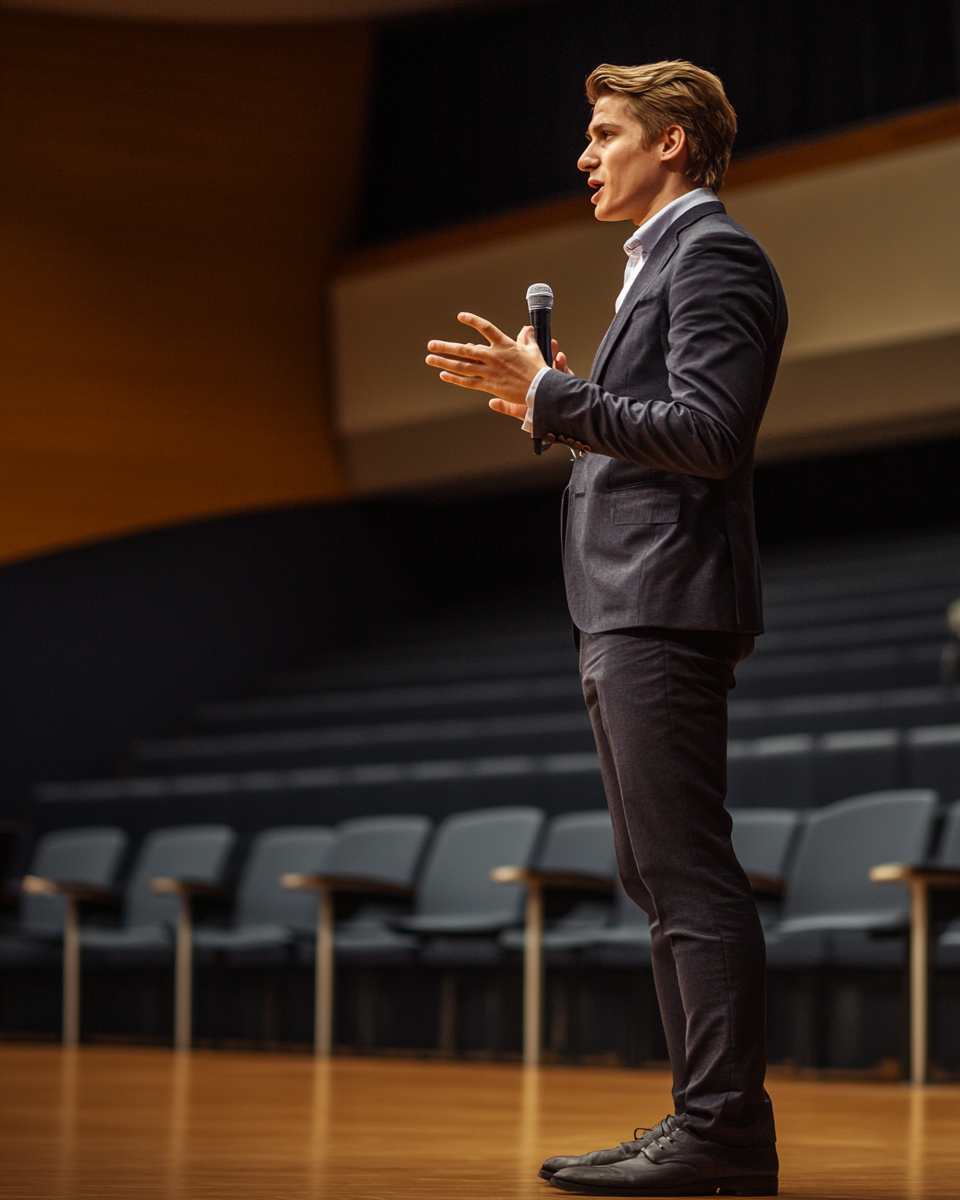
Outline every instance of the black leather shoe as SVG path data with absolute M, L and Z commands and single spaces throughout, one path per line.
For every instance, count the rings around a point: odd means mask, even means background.
M 668 1134 L 678 1127 L 675 1116 L 671 1114 L 666 1117 L 654 1128 L 646 1131 L 643 1137 L 638 1140 L 622 1142 L 615 1149 L 595 1151 L 581 1156 L 555 1156 L 547 1159 L 543 1164 L 539 1174 L 541 1178 L 549 1181 L 557 1171 L 574 1166 L 597 1166 L 613 1164 L 637 1156 L 643 1148 L 664 1134 Z
M 756 1196 L 776 1195 L 778 1190 L 778 1157 L 774 1146 L 758 1148 L 732 1148 L 704 1141 L 681 1127 L 655 1138 L 635 1156 L 607 1165 L 578 1165 L 558 1170 L 550 1180 L 551 1186 L 572 1193 L 594 1196 L 658 1197 L 715 1195 Z

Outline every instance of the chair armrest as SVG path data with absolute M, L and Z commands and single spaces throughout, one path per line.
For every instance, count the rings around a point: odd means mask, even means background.
M 207 897 L 219 899 L 229 899 L 232 894 L 230 889 L 219 885 L 201 881 L 171 877 L 155 877 L 150 880 L 151 889 L 157 893 L 191 898 L 196 897 Z
M 371 877 L 330 875 L 307 873 L 286 873 L 280 876 L 280 883 L 283 888 L 291 890 L 309 890 L 328 893 L 341 892 L 404 898 L 409 898 L 415 895 L 414 887 Z
M 785 893 L 786 888 L 784 879 L 755 873 L 748 873 L 747 876 L 754 894 L 763 897 L 782 897 Z
M 490 873 L 490 878 L 495 882 L 532 884 L 547 888 L 583 891 L 590 891 L 611 894 L 616 890 L 615 880 L 598 876 L 555 870 L 514 866 L 504 866 L 493 869 Z
M 870 871 L 870 880 L 879 883 L 897 882 L 908 886 L 912 883 L 922 883 L 933 889 L 960 889 L 960 868 L 933 866 L 912 866 L 907 864 L 890 863 L 875 865 Z
M 53 897 L 60 894 L 76 901 L 117 902 L 122 895 L 118 889 L 82 882 L 50 879 L 33 875 L 25 875 L 21 882 L 21 890 L 30 895 Z

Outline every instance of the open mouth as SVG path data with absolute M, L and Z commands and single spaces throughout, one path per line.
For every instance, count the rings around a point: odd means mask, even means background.
M 598 181 L 590 180 L 589 185 L 593 190 L 593 194 L 591 198 L 591 202 L 596 202 L 600 195 L 604 187 L 603 183 Z

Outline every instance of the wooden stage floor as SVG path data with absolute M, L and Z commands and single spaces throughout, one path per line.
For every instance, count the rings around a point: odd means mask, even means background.
M 210 1197 L 250 1200 L 534 1199 L 561 1195 L 535 1178 L 540 1160 L 550 1153 L 575 1153 L 616 1143 L 638 1124 L 653 1125 L 669 1108 L 667 1074 L 597 1068 L 550 1068 L 525 1073 L 519 1066 L 384 1059 L 337 1059 L 326 1065 L 291 1055 L 215 1052 L 176 1055 L 172 1051 L 93 1047 L 70 1052 L 51 1046 L 0 1046 L 0 1196 L 7 1200 L 112 1200 L 116 1198 L 195 1200 Z M 945 1199 L 960 1196 L 960 1087 L 944 1085 L 920 1089 L 895 1084 L 772 1080 L 770 1087 L 778 1113 L 783 1197 Z

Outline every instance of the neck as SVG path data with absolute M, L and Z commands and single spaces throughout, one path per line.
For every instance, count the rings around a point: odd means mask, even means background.
M 651 198 L 644 212 L 639 212 L 632 218 L 636 226 L 640 227 L 655 216 L 664 208 L 675 200 L 695 190 L 696 186 L 687 181 L 683 176 L 671 175 L 655 196 Z

